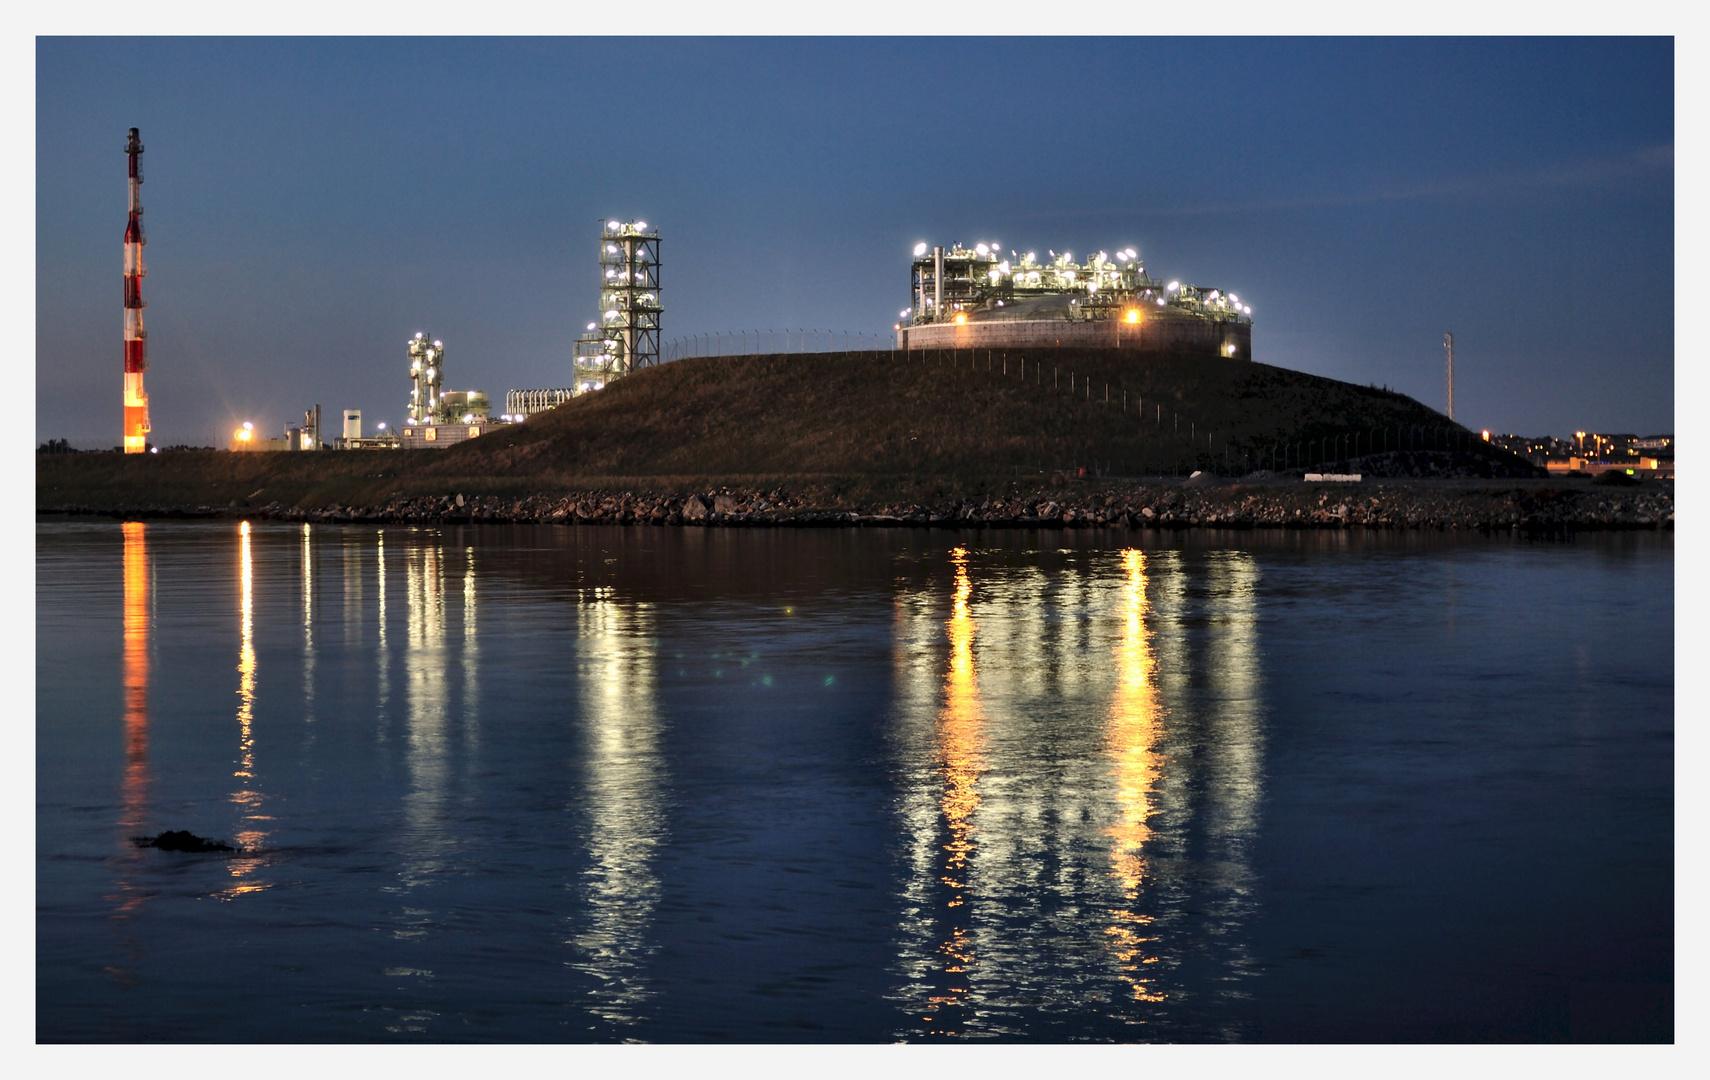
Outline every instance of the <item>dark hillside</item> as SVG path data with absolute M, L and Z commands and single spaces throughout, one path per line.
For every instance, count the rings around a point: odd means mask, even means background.
M 1082 467 L 1123 476 L 1205 469 L 1239 473 L 1270 463 L 1271 448 L 1329 437 L 1330 442 L 1293 451 L 1295 464 L 1388 450 L 1460 448 L 1487 453 L 1449 420 L 1402 395 L 1244 361 L 1083 350 L 1024 355 L 982 351 L 949 353 L 774 355 L 687 360 L 640 372 L 606 389 L 449 452 L 429 470 L 443 475 L 660 476 L 903 475 L 1001 478 Z
M 593 394 L 447 450 L 286 453 L 171 452 L 158 455 L 42 454 L 37 463 L 37 507 L 91 506 L 372 505 L 395 496 L 457 491 L 500 496 L 591 488 L 691 491 L 723 483 L 769 488 L 780 484 L 881 498 L 983 490 L 1006 481 L 1084 470 L 1090 475 L 1142 476 L 1206 470 L 1228 475 L 1341 462 L 1378 474 L 1437 456 L 1461 472 L 1530 476 L 1532 469 L 1403 395 L 1244 361 L 1092 350 L 1055 350 L 1044 353 L 862 353 L 773 355 L 682 360 L 642 371 Z

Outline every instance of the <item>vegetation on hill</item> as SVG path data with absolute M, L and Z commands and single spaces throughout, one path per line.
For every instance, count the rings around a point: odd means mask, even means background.
M 395 495 L 457 490 L 496 495 L 596 487 L 694 490 L 709 483 L 808 485 L 875 496 L 921 491 L 978 491 L 1000 483 L 1061 473 L 1138 476 L 1213 470 L 1226 474 L 1351 460 L 1392 451 L 1459 450 L 1496 471 L 1525 466 L 1409 397 L 1247 361 L 1098 350 L 960 352 L 793 354 L 691 359 L 642 370 L 600 391 L 447 450 L 296 454 L 191 452 L 128 458 L 117 455 L 58 455 L 38 458 L 38 505 L 225 505 L 234 500 L 316 505 L 373 502 Z

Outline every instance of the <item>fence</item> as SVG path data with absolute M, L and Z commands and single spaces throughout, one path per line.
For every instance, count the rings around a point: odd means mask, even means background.
M 1328 432 L 1308 438 L 1274 441 L 1249 439 L 1238 442 L 1153 397 L 1086 376 L 1047 361 L 998 349 L 897 349 L 893 335 L 808 329 L 755 330 L 694 334 L 668 342 L 661 351 L 668 360 L 707 356 L 832 352 L 887 357 L 902 364 L 920 364 L 1029 383 L 1062 396 L 1134 416 L 1140 436 L 1150 433 L 1152 445 L 1139 461 L 1088 463 L 1098 475 L 1146 475 L 1183 474 L 1196 470 L 1238 474 L 1266 468 L 1276 471 L 1302 470 L 1392 451 L 1470 451 L 1481 438 L 1465 428 L 1433 425 L 1396 425 Z M 1060 464 L 1049 471 L 1064 471 Z

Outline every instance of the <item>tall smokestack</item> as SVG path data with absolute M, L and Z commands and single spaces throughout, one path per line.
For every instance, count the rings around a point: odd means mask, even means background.
M 123 448 L 125 453 L 144 453 L 147 448 L 147 434 L 151 429 L 143 372 L 147 369 L 146 338 L 142 313 L 141 280 L 145 274 L 142 249 L 146 243 L 141 220 L 140 187 L 143 178 L 140 161 L 144 148 L 140 141 L 138 129 L 131 127 L 126 149 L 129 168 L 129 214 L 124 243 L 124 385 Z

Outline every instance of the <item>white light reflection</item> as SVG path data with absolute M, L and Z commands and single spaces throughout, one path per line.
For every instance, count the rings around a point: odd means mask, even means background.
M 254 634 L 254 566 L 250 522 L 243 521 L 239 530 L 239 609 L 240 643 L 237 667 L 239 704 L 236 715 L 239 736 L 238 757 L 233 775 L 238 784 L 229 799 L 239 811 L 239 827 L 233 841 L 240 851 L 255 852 L 268 835 L 263 826 L 270 818 L 262 813 L 263 801 L 256 775 L 255 734 L 254 730 L 257 668 Z M 269 888 L 269 883 L 255 877 L 254 873 L 263 863 L 257 856 L 232 858 L 229 862 L 229 873 L 235 881 L 218 895 L 228 900 Z
M 665 778 L 660 743 L 653 611 L 649 605 L 619 601 L 609 586 L 583 590 L 578 609 L 578 685 L 586 742 L 583 804 L 589 863 L 577 885 L 586 905 L 573 926 L 571 966 L 595 979 L 587 1009 L 598 1022 L 627 1026 L 643 1019 L 642 1010 L 655 993 L 644 974 L 646 961 L 656 948 L 649 933 L 661 886 L 653 865 L 666 828 L 661 806 Z
M 312 545 L 312 526 L 305 521 L 302 525 L 301 544 L 301 578 L 303 645 L 303 687 L 305 722 L 312 725 L 315 717 L 315 651 L 313 631 L 313 589 L 314 555 Z M 312 741 L 312 727 L 310 737 Z

